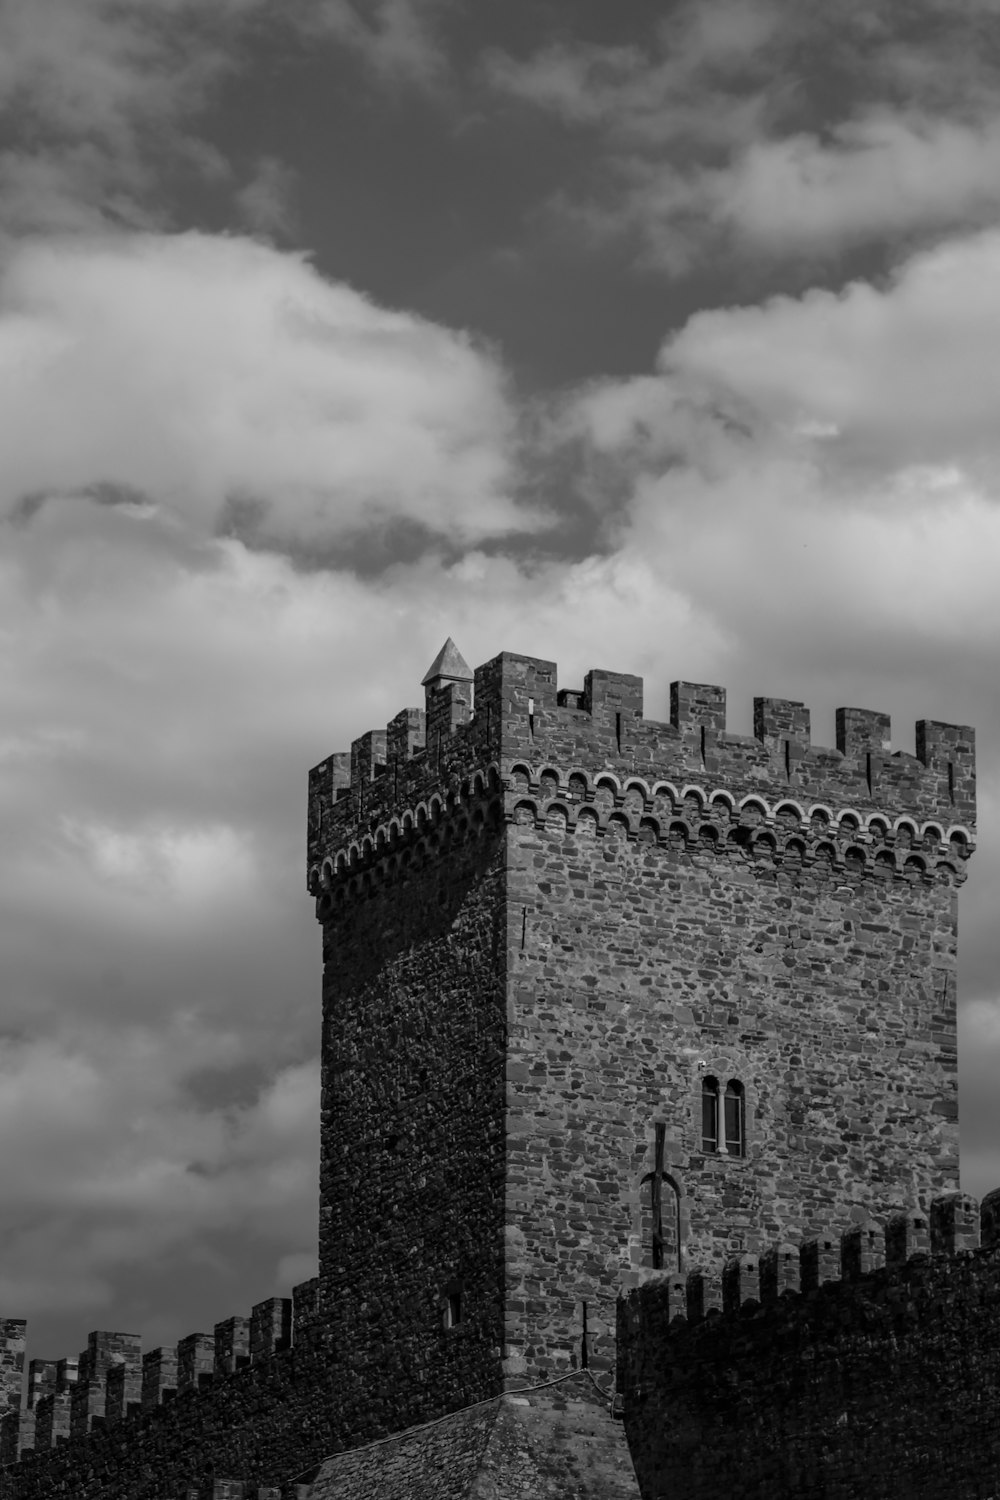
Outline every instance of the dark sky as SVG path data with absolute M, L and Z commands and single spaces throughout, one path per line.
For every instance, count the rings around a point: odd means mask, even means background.
M 980 1195 L 1000 1182 L 998 943 L 990 895 L 999 865 L 997 736 L 1000 210 L 997 4 L 725 0 L 673 5 L 575 0 L 9 0 L 0 10 L 0 614 L 3 977 L 0 986 L 0 1192 L 5 1220 L 0 1312 L 28 1316 L 32 1355 L 75 1353 L 95 1326 L 141 1332 L 148 1347 L 203 1328 L 312 1274 L 315 1264 L 320 950 L 302 869 L 306 768 L 419 698 L 422 673 L 449 633 L 474 664 L 508 648 L 558 660 L 565 686 L 595 665 L 644 674 L 649 715 L 663 718 L 672 677 L 727 684 L 732 729 L 747 731 L 755 692 L 805 700 L 817 743 L 832 743 L 834 709 L 845 702 L 892 712 L 896 747 L 912 751 L 916 717 L 975 723 L 980 734 L 981 849 L 962 897 L 963 1185 Z

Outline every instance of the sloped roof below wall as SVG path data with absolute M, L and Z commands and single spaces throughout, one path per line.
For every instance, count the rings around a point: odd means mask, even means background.
M 550 1386 L 485 1402 L 369 1446 L 332 1456 L 321 1465 L 310 1489 L 310 1500 L 640 1500 L 622 1423 L 611 1418 L 607 1402 L 582 1370 Z

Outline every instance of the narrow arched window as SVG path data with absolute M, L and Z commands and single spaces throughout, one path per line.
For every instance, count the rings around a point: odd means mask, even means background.
M 702 1081 L 702 1150 L 707 1153 L 716 1153 L 719 1149 L 719 1082 L 714 1076 L 705 1076 Z
M 740 1156 L 745 1155 L 745 1097 L 743 1085 L 738 1080 L 730 1079 L 726 1087 L 724 1099 L 724 1130 L 726 1151 L 731 1155 Z
M 701 1129 L 702 1151 L 707 1154 L 724 1154 L 741 1157 L 746 1156 L 746 1105 L 744 1085 L 737 1079 L 730 1079 L 723 1090 L 717 1077 L 708 1074 L 701 1081 Z

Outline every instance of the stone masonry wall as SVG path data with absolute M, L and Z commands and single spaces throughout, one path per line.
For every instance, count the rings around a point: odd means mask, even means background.
M 524 1356 L 509 1371 L 534 1376 L 565 1367 L 579 1343 L 581 1303 L 586 1300 L 594 1368 L 614 1364 L 614 1298 L 652 1259 L 648 1206 L 656 1124 L 662 1124 L 666 1252 L 672 1260 L 720 1266 L 728 1254 L 803 1229 L 818 1229 L 863 1204 L 878 1214 L 911 1202 L 921 1182 L 938 1191 L 959 1186 L 955 1014 L 956 890 L 949 884 L 815 855 L 816 834 L 805 833 L 806 855 L 782 859 L 774 844 L 737 841 L 744 828 L 725 803 L 693 808 L 671 835 L 640 837 L 612 812 L 603 832 L 590 806 L 571 807 L 569 828 L 561 788 L 552 787 L 523 802 L 512 823 L 508 902 L 513 1017 L 508 1044 L 508 1347 Z M 746 1092 L 746 1155 L 702 1151 L 701 1081 L 705 1075 L 742 1081 Z M 679 1190 L 680 1239 L 667 1202 Z
M 370 1436 L 412 1425 L 499 1391 L 502 1338 L 504 974 L 504 840 L 498 804 L 485 802 L 435 828 L 416 848 L 389 862 L 378 880 L 338 887 L 319 903 L 325 941 L 320 1241 L 321 1314 L 335 1350 L 350 1363 L 359 1389 L 365 1389 Z M 457 1323 L 449 1327 L 449 1298 L 457 1298 Z
M 619 1322 L 619 1387 L 623 1395 L 626 1429 L 643 1500 L 682 1494 L 686 1500 L 799 1500 L 988 1500 L 1000 1491 L 1000 1244 L 995 1211 L 989 1233 L 984 1201 L 983 1249 L 976 1249 L 974 1200 L 934 1202 L 931 1225 L 921 1213 L 890 1221 L 885 1239 L 878 1223 L 857 1224 L 841 1241 L 823 1236 L 800 1247 L 780 1245 L 764 1258 L 745 1256 L 719 1278 L 660 1276 L 622 1298 Z
M 786 700 L 756 699 L 754 737 L 726 734 L 724 689 L 674 683 L 669 724 L 644 719 L 641 679 L 593 670 L 580 691 L 558 690 L 554 663 L 504 653 L 475 672 L 474 712 L 465 684 L 448 686 L 311 772 L 309 877 L 326 924 L 337 901 L 378 914 L 356 950 L 372 947 L 382 922 L 412 921 L 397 872 L 502 787 L 508 842 L 504 916 L 507 994 L 506 1374 L 513 1382 L 570 1369 L 578 1355 L 586 1303 L 591 1358 L 600 1370 L 614 1362 L 613 1305 L 621 1278 L 637 1277 L 650 1258 L 649 1178 L 657 1166 L 675 1211 L 665 1253 L 714 1257 L 864 1202 L 881 1211 L 910 1200 L 918 1181 L 939 1192 L 958 1183 L 955 1033 L 956 894 L 975 835 L 975 754 L 971 729 L 921 721 L 914 755 L 889 753 L 889 719 L 874 711 L 838 710 L 836 750 L 811 745 L 808 710 Z M 743 1157 L 701 1151 L 699 1086 L 706 1074 L 745 1088 L 747 1149 Z M 349 1184 L 332 1178 L 323 1201 L 332 1206 Z

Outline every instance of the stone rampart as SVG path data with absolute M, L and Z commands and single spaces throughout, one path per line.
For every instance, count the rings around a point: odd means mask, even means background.
M 820 1236 L 733 1259 L 721 1274 L 653 1275 L 619 1301 L 618 1378 L 629 1444 L 643 1497 L 682 1493 L 689 1500 L 728 1495 L 735 1500 L 778 1500 L 825 1495 L 872 1500 L 972 1500 L 995 1495 L 1000 1477 L 1000 1361 L 1000 1197 L 1000 1191 L 983 1200 L 981 1224 L 975 1200 L 956 1192 L 932 1200 L 929 1211 L 900 1212 L 886 1221 L 858 1220 L 841 1236 Z
M 216 1325 L 213 1334 L 192 1333 L 176 1346 L 141 1352 L 136 1335 L 95 1331 L 78 1362 L 31 1361 L 28 1408 L 20 1409 L 12 1397 L 0 1424 L 0 1497 L 4 1500 L 122 1500 L 279 1500 L 308 1492 L 289 1477 L 371 1432 L 368 1415 L 352 1409 L 352 1374 L 340 1365 L 316 1326 L 317 1280 L 294 1287 L 292 1298 L 270 1298 L 254 1306 L 250 1318 L 230 1318 Z M 24 1323 L 19 1323 L 22 1352 Z

